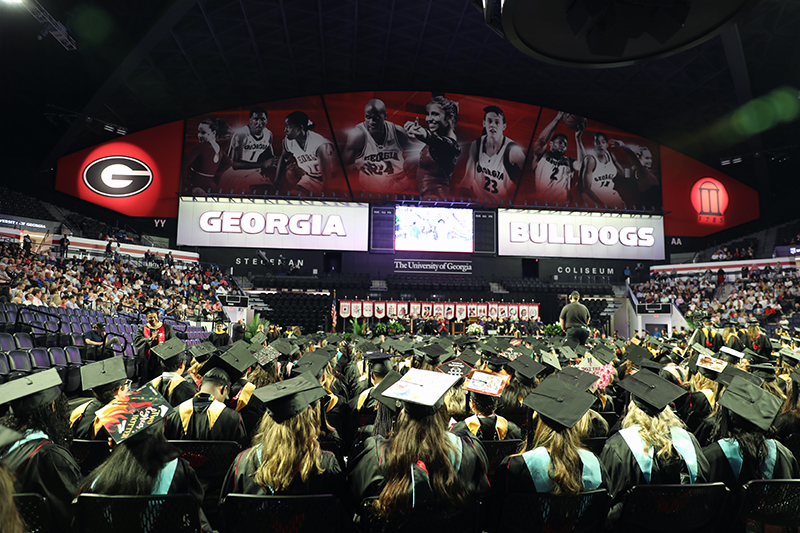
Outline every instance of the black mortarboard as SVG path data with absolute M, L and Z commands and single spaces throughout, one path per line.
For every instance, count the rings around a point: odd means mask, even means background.
M 282 423 L 305 411 L 309 405 L 327 395 L 326 391 L 319 383 L 301 376 L 269 385 L 254 390 L 252 394 L 264 403 L 268 414 L 275 422 Z
M 478 347 L 480 351 L 481 355 L 498 355 L 499 352 L 492 346 L 488 344 L 484 344 L 479 346 Z
M 155 354 L 160 359 L 165 363 L 175 358 L 183 355 L 187 349 L 187 344 L 179 338 L 175 337 L 151 348 L 151 352 Z
M 493 345 L 495 349 L 499 352 L 505 351 L 512 346 L 508 340 L 503 338 L 499 338 L 495 337 Z
M 582 390 L 587 391 L 600 379 L 599 376 L 583 371 L 575 367 L 566 367 L 554 375 L 558 378 L 573 387 Z
M 485 359 L 486 363 L 489 369 L 493 372 L 499 372 L 509 363 L 509 359 L 504 357 L 496 356 L 492 356 Z
M 392 355 L 384 352 L 372 352 L 363 356 L 368 362 L 370 371 L 380 375 L 384 375 L 391 371 L 393 367 L 391 360 Z
M 8 403 L 15 414 L 23 414 L 34 410 L 44 405 L 50 404 L 60 397 L 62 381 L 56 369 L 52 368 L 48 370 L 21 377 L 0 385 L 0 404 Z
M 459 358 L 468 364 L 473 367 L 476 366 L 481 357 L 475 350 L 470 349 L 466 349 L 460 354 Z
M 159 423 L 174 409 L 149 383 L 137 390 L 129 391 L 125 398 L 112 401 L 95 413 L 97 420 L 106 430 L 114 441 L 118 444 Z
M 438 344 L 429 344 L 431 345 L 424 346 L 418 349 L 424 354 L 425 361 L 433 365 L 438 365 L 443 355 L 447 354 L 447 350 Z
M 519 354 L 520 356 L 524 356 L 531 357 L 533 353 L 533 350 L 523 345 L 520 345 L 513 348 L 512 352 Z
M 782 347 L 780 340 L 774 338 L 770 338 L 769 341 L 772 349 L 774 350 L 778 350 Z
M 771 364 L 767 363 L 761 364 L 753 364 L 749 365 L 749 369 L 751 373 L 763 379 L 764 381 L 771 382 L 776 380 L 776 367 Z
M 329 335 L 326 339 L 329 344 L 332 344 L 337 345 L 343 340 L 343 336 L 342 336 L 338 334 L 332 334 L 334 335 Z
M 651 416 L 656 416 L 668 405 L 688 392 L 686 389 L 672 383 L 652 372 L 639 371 L 623 379 L 618 386 L 630 392 L 636 405 Z
M 444 396 L 448 391 L 461 377 L 444 373 L 411 368 L 403 377 L 390 387 L 384 391 L 384 395 L 389 398 L 394 398 L 402 401 L 404 408 L 409 416 L 415 419 L 421 419 L 435 414 L 444 404 Z
M 440 372 L 448 374 L 455 375 L 460 377 L 469 373 L 474 369 L 461 359 L 457 358 L 451 360 L 446 363 L 439 365 L 436 369 Z
M 326 351 L 317 350 L 306 354 L 299 359 L 295 366 L 292 367 L 292 374 L 312 376 L 318 380 L 322 377 L 324 370 L 331 358 L 330 354 Z
M 356 344 L 356 349 L 364 354 L 379 351 L 379 349 L 376 345 L 371 342 L 367 340 L 362 340 Z
M 86 365 L 80 367 L 81 382 L 84 391 L 91 389 L 98 393 L 108 390 L 111 386 L 127 379 L 127 375 L 124 361 L 122 357 L 116 356 Z
M 388 408 L 395 413 L 399 410 L 398 401 L 395 399 L 384 396 L 384 391 L 393 385 L 402 378 L 401 374 L 392 370 L 373 388 L 370 394 L 376 400 Z
M 754 351 L 749 348 L 745 347 L 743 351 L 744 357 L 747 361 L 754 362 L 764 359 L 764 358 Z
M 241 340 L 234 343 L 225 353 L 216 354 L 207 361 L 200 369 L 199 373 L 203 375 L 212 368 L 218 367 L 225 371 L 228 375 L 232 383 L 237 381 L 249 368 L 257 364 L 257 360 L 249 350 L 249 344 L 245 341 Z
M 536 376 L 545 369 L 545 366 L 529 357 L 521 356 L 511 362 L 507 365 L 514 373 L 514 377 L 521 383 L 526 386 L 533 386 Z
M 718 375 L 716 379 L 717 382 L 725 386 L 729 386 L 735 377 L 740 377 L 747 380 L 760 387 L 764 380 L 761 378 L 751 373 L 745 371 L 729 363 Z
M 651 360 L 653 359 L 652 353 L 648 350 L 639 345 L 632 344 L 627 346 L 624 356 L 629 360 L 635 365 L 640 366 L 642 361 Z
M 598 360 L 601 364 L 609 364 L 616 358 L 616 354 L 611 350 L 603 346 L 596 346 L 591 352 L 594 358 Z
M 800 364 L 800 354 L 790 349 L 786 348 L 782 348 L 779 353 L 779 356 L 781 360 L 792 366 Z
M 544 350 L 540 350 L 541 358 L 541 362 L 546 365 L 551 367 L 557 370 L 561 370 L 561 366 L 556 356 L 550 352 Z
M 639 363 L 640 369 L 647 370 L 656 373 L 663 369 L 665 365 L 652 360 L 644 360 Z
M 574 341 L 564 340 L 563 342 L 563 346 L 567 346 L 568 347 L 573 351 L 576 349 L 579 344 L 578 342 Z
M 407 340 L 400 339 L 393 342 L 393 346 L 394 350 L 401 354 L 406 354 L 413 349 L 413 343 Z
M 748 381 L 737 376 L 720 396 L 719 404 L 765 431 L 769 430 L 783 403 L 777 397 Z
M 290 358 L 299 352 L 299 348 L 290 342 L 286 339 L 277 339 L 269 345 L 276 350 L 281 354 Z
M 189 351 L 193 358 L 200 362 L 204 362 L 212 355 L 218 350 L 210 341 L 205 341 L 201 343 L 191 347 Z
M 693 350 L 699 354 L 711 357 L 715 357 L 715 353 L 711 350 L 703 346 L 698 343 L 695 343 L 691 346 L 692 350 Z
M 251 345 L 257 346 L 261 346 L 264 342 L 268 340 L 268 338 L 264 332 L 259 331 L 252 337 L 250 341 Z
M 594 396 L 585 391 L 574 387 L 555 377 L 551 376 L 545 380 L 524 399 L 523 403 L 538 413 L 542 420 L 555 429 L 571 428 L 590 410 L 596 399 Z
M 744 355 L 744 353 L 736 350 L 726 346 L 720 347 L 720 354 L 723 359 L 722 354 L 724 354 L 724 359 L 730 363 L 738 362 L 738 360 L 741 360 Z

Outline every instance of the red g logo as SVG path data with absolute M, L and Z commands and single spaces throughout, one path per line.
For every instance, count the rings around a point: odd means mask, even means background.
M 703 177 L 696 182 L 692 188 L 691 193 L 691 198 L 692 204 L 698 215 L 698 222 L 705 224 L 714 224 L 719 225 L 724 224 L 724 217 L 728 204 L 729 198 L 726 190 L 722 183 L 715 179 L 710 177 Z

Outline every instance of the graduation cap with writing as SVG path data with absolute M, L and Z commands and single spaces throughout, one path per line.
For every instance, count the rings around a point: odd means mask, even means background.
M 186 343 L 180 339 L 174 337 L 152 348 L 151 351 L 153 353 L 166 364 L 170 361 L 183 355 L 186 351 L 188 347 Z
M 719 404 L 750 423 L 766 431 L 770 428 L 781 407 L 782 401 L 775 396 L 741 377 L 736 376 L 720 397 Z
M 268 338 L 264 332 L 258 331 L 252 338 L 250 342 L 253 347 L 258 347 L 268 340 Z
M 466 349 L 460 354 L 459 358 L 470 366 L 475 367 L 479 361 L 481 357 L 475 350 L 470 349 Z
M 80 367 L 80 371 L 82 386 L 84 391 L 91 389 L 98 394 L 110 390 L 120 383 L 127 380 L 127 375 L 123 358 L 117 356 L 106 359 Z
M 370 394 L 375 400 L 379 402 L 395 413 L 399 410 L 399 403 L 396 399 L 387 397 L 383 394 L 386 390 L 402 378 L 401 374 L 395 371 L 391 371 L 373 388 Z
M 309 405 L 327 395 L 325 389 L 317 382 L 301 376 L 293 378 L 255 389 L 252 394 L 264 403 L 267 412 L 274 421 L 282 423 L 296 416 L 306 410 Z
M 377 351 L 379 352 L 372 352 L 365 355 L 364 357 L 368 362 L 371 373 L 372 372 L 383 375 L 391 371 L 393 367 L 391 360 L 392 355 L 387 353 Z
M 554 376 L 550 376 L 546 379 L 523 400 L 523 404 L 537 412 L 544 422 L 556 430 L 572 428 L 589 410 L 597 399 L 587 392 L 571 385 Z
M 555 374 L 556 377 L 564 382 L 581 390 L 587 391 L 600 379 L 599 376 L 583 371 L 575 367 L 566 367 Z
M 460 378 L 459 376 L 412 368 L 399 380 L 382 393 L 387 397 L 402 401 L 405 410 L 409 416 L 415 419 L 421 419 L 435 414 L 444 404 L 444 397 L 448 391 Z
M 30 412 L 42 406 L 50 404 L 61 396 L 62 381 L 56 369 L 52 368 L 48 370 L 21 377 L 0 385 L 0 404 L 8 404 L 14 413 L 18 415 Z
M 209 341 L 205 341 L 192 347 L 188 349 L 193 358 L 202 363 L 203 362 L 207 361 L 210 356 L 214 354 L 217 350 L 216 346 Z
M 437 371 L 448 374 L 455 375 L 461 377 L 471 372 L 473 368 L 460 358 L 456 358 L 436 367 Z
M 508 364 L 507 367 L 513 371 L 515 379 L 524 385 L 530 387 L 534 385 L 536 376 L 544 370 L 545 370 L 545 366 L 529 357 L 521 356 Z
M 425 361 L 433 365 L 437 365 L 440 363 L 442 356 L 449 352 L 440 345 L 435 343 L 425 346 L 424 346 L 419 349 L 424 355 Z
M 253 353 L 253 355 L 256 359 L 259 365 L 263 368 L 268 368 L 281 354 L 273 346 L 269 345 L 270 346 L 259 346 L 259 350 Z
M 219 368 L 225 371 L 232 383 L 240 379 L 248 369 L 256 364 L 257 360 L 249 350 L 249 344 L 243 340 L 235 342 L 225 353 L 216 354 L 207 361 L 200 369 L 200 374 L 203 375 L 213 368 Z
M 174 408 L 148 383 L 142 388 L 129 392 L 124 399 L 118 399 L 111 402 L 96 412 L 97 421 L 104 427 L 114 441 L 118 444 L 163 421 Z
M 508 382 L 507 376 L 504 376 L 476 371 L 472 373 L 471 377 L 465 386 L 465 390 L 494 397 L 499 397 Z
M 640 371 L 625 378 L 619 382 L 618 386 L 631 393 L 634 403 L 641 409 L 651 416 L 657 416 L 666 406 L 689 392 L 685 389 L 672 383 L 654 373 Z
M 760 387 L 764 380 L 761 378 L 749 372 L 743 370 L 729 363 L 718 375 L 716 381 L 725 386 L 729 386 L 735 377 L 740 377 L 750 382 L 759 387 Z

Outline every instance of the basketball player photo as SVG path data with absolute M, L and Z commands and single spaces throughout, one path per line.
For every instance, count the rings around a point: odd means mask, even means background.
M 586 153 L 581 139 L 586 123 L 586 119 L 558 112 L 555 117 L 541 132 L 532 145 L 532 166 L 534 173 L 535 196 L 538 201 L 565 206 L 578 200 L 573 197 L 574 181 Z M 554 133 L 558 125 L 565 117 L 569 119 L 563 123 L 575 132 L 574 136 L 576 144 L 578 157 L 574 158 L 566 156 L 569 140 L 565 133 Z
M 229 151 L 231 166 L 221 177 L 219 185 L 223 192 L 227 194 L 251 194 L 253 186 L 259 185 L 263 186 L 272 180 L 268 175 L 270 169 L 274 169 L 275 164 L 274 153 L 272 144 L 273 138 L 272 132 L 266 128 L 268 117 L 267 111 L 260 107 L 254 107 L 250 111 L 248 124 L 234 131 L 231 140 Z

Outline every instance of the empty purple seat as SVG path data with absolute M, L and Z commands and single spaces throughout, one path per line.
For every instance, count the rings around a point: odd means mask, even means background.
M 33 366 L 28 351 L 20 350 L 13 350 L 7 353 L 10 371 L 19 373 L 23 375 L 27 375 L 33 372 Z
M 12 334 L 8 333 L 0 333 L 0 351 L 8 352 L 17 348 L 16 343 Z
M 15 333 L 13 336 L 16 343 L 16 347 L 23 350 L 27 350 L 31 349 L 35 347 L 34 341 L 29 334 L 20 332 L 21 333 Z

